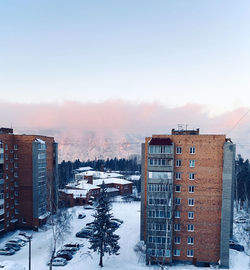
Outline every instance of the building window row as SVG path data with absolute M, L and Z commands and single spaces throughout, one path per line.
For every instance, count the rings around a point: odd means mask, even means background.
M 148 223 L 148 230 L 153 231 L 169 231 L 171 230 L 171 226 L 170 224 L 162 223 Z
M 174 231 L 181 231 L 181 224 L 177 223 L 175 223 L 174 226 Z M 192 224 L 188 224 L 187 227 L 187 231 L 193 232 L 194 230 L 194 225 Z
M 149 198 L 149 205 L 167 205 L 169 201 L 166 199 L 155 199 Z
M 180 172 L 176 172 L 175 175 L 175 179 L 177 180 L 181 180 L 182 178 L 182 174 L 184 173 Z M 189 180 L 195 180 L 195 173 L 189 173 Z
M 149 165 L 152 166 L 172 166 L 172 160 L 170 159 L 149 159 Z
M 149 236 L 148 238 L 148 242 L 150 243 L 163 244 L 167 244 L 165 243 L 170 244 L 171 242 L 171 238 L 169 237 L 165 238 L 167 237 L 153 236 Z
M 195 166 L 195 160 L 189 160 L 189 166 L 190 168 L 194 168 Z M 176 163 L 176 167 L 181 167 L 182 165 L 182 160 L 181 159 L 177 159 L 175 165 Z
M 169 180 L 167 179 L 171 180 L 172 178 L 172 172 L 149 172 L 148 175 L 149 179 L 162 180 Z
M 192 250 L 187 250 L 187 257 L 193 257 L 194 255 L 194 251 Z M 180 249 L 174 249 L 174 256 L 180 256 L 181 252 Z
M 148 191 L 151 192 L 164 192 L 169 190 L 169 189 L 168 185 L 164 184 L 148 184 Z
M 172 152 L 172 146 L 166 145 L 168 146 L 166 146 L 150 145 L 149 148 L 149 153 L 152 154 L 171 154 Z
M 189 148 L 189 153 L 191 154 L 195 154 L 196 152 L 196 150 L 194 146 L 193 146 Z M 182 154 L 182 147 L 178 146 L 177 148 L 176 146 L 176 154 Z
M 171 218 L 171 214 L 168 210 L 167 212 L 163 210 L 149 210 L 149 218 Z
M 174 244 L 180 244 L 181 242 L 181 237 L 179 236 L 175 236 L 174 239 Z M 187 237 L 187 244 L 192 245 L 194 244 L 194 238 L 192 237 Z
M 148 255 L 150 256 L 154 256 L 158 257 L 156 256 L 163 257 L 170 257 L 171 253 L 171 251 L 167 249 L 166 250 L 164 249 L 148 249 Z

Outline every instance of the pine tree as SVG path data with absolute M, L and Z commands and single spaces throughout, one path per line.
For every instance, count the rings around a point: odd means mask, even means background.
M 98 252 L 100 255 L 99 267 L 103 267 L 103 257 L 105 253 L 119 255 L 118 250 L 121 248 L 118 244 L 119 236 L 113 233 L 117 228 L 114 223 L 111 219 L 114 216 L 110 212 L 111 209 L 107 194 L 107 190 L 103 181 L 101 188 L 101 192 L 99 197 L 98 204 L 95 214 L 92 216 L 96 219 L 90 224 L 93 226 L 93 235 L 89 239 L 91 246 L 88 248 L 96 252 Z

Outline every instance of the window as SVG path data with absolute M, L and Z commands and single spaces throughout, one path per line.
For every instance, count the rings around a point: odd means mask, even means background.
M 193 250 L 187 250 L 187 257 L 193 257 L 194 255 L 194 254 Z
M 193 245 L 194 243 L 194 238 L 193 237 L 189 237 L 187 238 L 187 242 L 189 245 Z
M 188 219 L 194 219 L 194 212 L 190 212 L 192 211 L 188 212 Z
M 8 163 L 5 164 L 5 169 L 8 170 Z
M 180 231 L 181 230 L 181 226 L 178 222 L 177 224 L 174 224 L 174 230 L 176 231 Z
M 189 193 L 194 193 L 195 187 L 193 186 L 189 186 L 188 189 Z
M 174 256 L 180 256 L 180 249 L 174 249 Z
M 5 160 L 8 160 L 8 154 L 5 154 Z
M 194 231 L 194 225 L 192 224 L 188 224 L 188 231 Z
M 175 192 L 181 192 L 181 186 L 180 185 L 176 185 L 175 188 Z
M 177 147 L 176 150 L 176 154 L 181 154 L 182 152 L 182 147 Z
M 172 179 L 172 173 L 170 172 L 150 172 L 148 173 L 149 179 L 161 179 L 163 180 Z
M 176 174 L 175 177 L 176 175 L 176 180 L 181 180 L 181 172 L 176 172 Z
M 189 167 L 195 167 L 195 160 L 189 160 Z
M 6 198 L 9 198 L 9 193 L 6 193 Z
M 14 144 L 14 150 L 18 150 L 18 145 L 16 144 Z
M 15 209 L 15 214 L 19 214 L 19 213 L 18 209 Z
M 174 237 L 174 243 L 176 244 L 180 244 L 181 240 L 182 239 L 178 236 Z
M 5 150 L 8 150 L 8 144 L 5 144 Z
M 194 180 L 195 178 L 195 174 L 193 173 L 189 173 L 189 180 Z
M 180 167 L 182 165 L 182 161 L 179 159 L 177 160 L 176 161 L 176 167 Z
M 0 148 L 3 148 L 3 144 L 1 140 L 0 143 Z
M 175 205 L 180 205 L 181 203 L 181 199 L 179 198 L 175 198 Z
M 165 255 L 166 257 L 170 257 L 170 250 L 168 249 L 166 250 L 165 251 Z
M 194 199 L 193 198 L 189 198 L 188 201 L 188 206 L 194 206 Z
M 180 211 L 175 211 L 175 218 L 180 218 Z
M 8 174 L 6 174 L 6 179 L 8 179 Z
M 9 211 L 6 212 L 6 217 L 9 217 Z
M 14 159 L 18 159 L 18 157 L 16 153 L 14 155 Z
M 190 147 L 190 154 L 195 154 L 195 147 Z
M 149 153 L 152 154 L 171 154 L 172 152 L 172 146 L 168 145 L 166 146 L 150 145 L 149 148 Z
M 14 177 L 17 178 L 18 177 L 18 173 L 16 172 L 14 172 Z
M 22 223 L 27 223 L 27 222 L 26 218 L 22 218 Z
M 18 163 L 14 163 L 14 168 L 18 168 Z

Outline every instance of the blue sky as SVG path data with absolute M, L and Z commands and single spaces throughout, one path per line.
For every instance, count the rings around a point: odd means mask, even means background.
M 242 107 L 249 107 L 250 91 L 250 1 L 215 0 L 203 1 L 199 0 L 145 1 L 122 1 L 48 0 L 30 0 L 0 1 L 0 90 L 2 101 L 26 103 L 61 102 L 68 100 L 84 102 L 102 102 L 107 99 L 121 99 L 136 103 L 157 101 L 170 108 L 192 103 L 208 105 L 214 114 Z

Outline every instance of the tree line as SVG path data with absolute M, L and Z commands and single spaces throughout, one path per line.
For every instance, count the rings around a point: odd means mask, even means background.
M 59 182 L 59 187 L 62 188 L 70 181 L 73 180 L 73 171 L 81 167 L 87 167 L 87 166 L 91 167 L 95 170 L 102 171 L 102 170 L 107 171 L 107 170 L 118 171 L 125 173 L 131 173 L 140 172 L 141 168 L 136 157 L 129 159 L 124 159 L 126 158 L 119 159 L 115 157 L 115 158 L 103 160 L 104 159 L 98 159 L 85 161 L 81 161 L 78 159 L 73 162 L 71 161 L 67 161 L 63 160 L 58 166 Z

